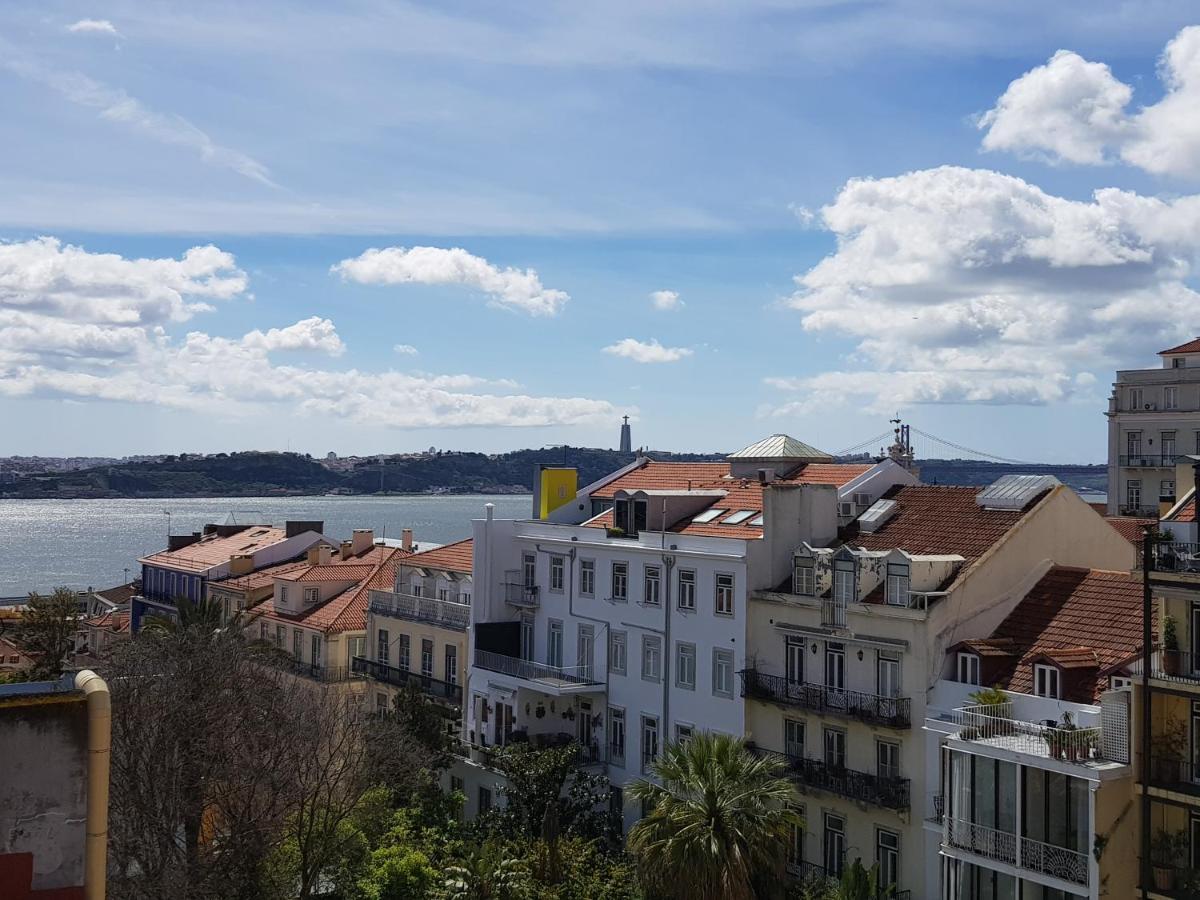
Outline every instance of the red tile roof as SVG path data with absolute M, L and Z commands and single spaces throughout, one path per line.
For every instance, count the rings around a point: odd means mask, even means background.
M 1148 525 L 1156 525 L 1158 520 L 1151 518 L 1146 518 L 1122 516 L 1105 516 L 1106 521 L 1123 537 L 1132 544 L 1139 547 L 1142 545 L 1144 527 Z
M 1002 539 L 1045 494 L 1034 499 L 1022 510 L 985 509 L 974 501 L 981 488 L 976 487 L 912 485 L 891 487 L 883 496 L 895 500 L 897 504 L 891 517 L 872 534 L 859 533 L 854 522 L 844 532 L 845 544 L 870 550 L 902 549 L 912 554 L 961 554 L 968 566 Z
M 1193 523 L 1197 521 L 1197 504 L 1195 491 L 1193 490 L 1188 500 L 1182 504 L 1169 521 L 1183 523 Z
M 99 596 L 112 603 L 120 605 L 130 602 L 131 598 L 140 592 L 138 587 L 139 582 L 130 582 L 130 583 L 94 592 Z
M 223 588 L 249 592 L 273 585 L 274 578 L 292 573 L 308 566 L 307 561 L 302 558 L 263 568 L 244 575 L 230 576 L 213 582 Z
M 130 614 L 125 610 L 110 610 L 102 614 L 82 620 L 81 624 L 93 628 L 105 629 L 117 633 L 129 632 Z
M 276 576 L 283 580 L 299 582 L 357 581 L 372 574 L 375 563 L 366 563 L 334 561 L 328 564 L 320 565 L 306 565 Z
M 730 466 L 728 462 L 661 462 L 650 459 L 643 465 L 608 483 L 596 491 L 591 497 L 598 499 L 612 499 L 617 491 L 686 489 L 690 481 L 693 488 L 708 485 L 729 474 Z
M 1140 579 L 1129 573 L 1055 566 L 1038 582 L 994 632 L 991 639 L 1010 639 L 1021 656 L 1010 666 L 1001 666 L 1000 686 L 1015 692 L 1032 693 L 1032 667 L 1035 661 L 1048 659 L 1068 670 L 1081 670 L 1077 676 L 1064 676 L 1064 699 L 1088 703 L 1095 702 L 1106 683 L 1099 670 L 1133 657 L 1140 650 L 1142 627 L 1142 587 Z
M 198 541 L 174 551 L 164 550 L 143 558 L 138 561 L 178 571 L 198 572 L 228 562 L 233 555 L 250 554 L 287 539 L 285 529 L 268 526 L 252 526 L 228 537 L 220 537 L 214 534 L 202 538 Z
M 1189 353 L 1200 353 L 1200 336 L 1196 339 L 1166 350 L 1159 351 L 1158 355 L 1178 354 Z
M 404 566 L 420 566 L 461 573 L 471 573 L 473 564 L 473 539 L 469 538 L 464 540 L 425 551 L 416 553 L 404 560 Z

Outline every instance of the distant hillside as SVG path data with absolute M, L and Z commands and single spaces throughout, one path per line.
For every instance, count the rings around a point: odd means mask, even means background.
M 0 495 L 13 498 L 194 497 L 397 493 L 518 493 L 531 491 L 536 464 L 575 466 L 583 486 L 631 461 L 631 456 L 613 450 L 561 447 L 493 455 L 463 452 L 441 452 L 422 456 L 361 460 L 348 468 L 334 469 L 307 455 L 272 452 L 169 456 L 158 460 L 114 463 L 81 470 L 33 474 L 0 484 Z M 960 460 L 920 460 L 922 481 L 943 484 L 987 484 L 1007 473 L 1052 474 L 1077 490 L 1105 490 L 1105 467 L 1088 465 L 1031 467 Z M 654 459 L 684 461 L 720 460 L 723 454 L 680 454 L 663 451 L 647 451 Z

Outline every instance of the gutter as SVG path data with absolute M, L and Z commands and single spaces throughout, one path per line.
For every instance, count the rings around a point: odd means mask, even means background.
M 83 670 L 75 675 L 75 687 L 84 693 L 87 705 L 88 727 L 88 763 L 85 840 L 85 867 L 84 894 L 85 900 L 105 900 L 106 881 L 111 747 L 111 699 L 108 686 L 100 676 L 89 670 Z

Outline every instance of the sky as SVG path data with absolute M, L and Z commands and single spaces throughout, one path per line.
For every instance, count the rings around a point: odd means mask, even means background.
M 972 4 L 921 0 L 688 0 L 480 4 L 461 2 L 54 2 L 0 5 L 0 86 L 4 101 L 0 170 L 0 455 L 113 455 L 269 449 L 366 454 L 437 448 L 493 451 L 558 444 L 615 447 L 621 416 L 630 415 L 635 445 L 686 451 L 731 450 L 778 431 L 836 453 L 886 431 L 896 413 L 921 431 L 1007 458 L 1053 462 L 1102 461 L 1113 370 L 1157 365 L 1155 352 L 1200 335 L 1200 16 L 1178 1 Z

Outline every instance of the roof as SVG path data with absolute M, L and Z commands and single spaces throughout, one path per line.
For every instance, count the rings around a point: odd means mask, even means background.
M 84 619 L 80 623 L 88 627 L 104 629 L 117 633 L 124 633 L 129 631 L 130 615 L 128 611 L 122 610 L 109 610 L 97 616 Z
M 119 605 L 123 605 L 129 603 L 134 595 L 139 593 L 139 582 L 135 581 L 126 584 L 94 592 L 98 596 L 109 602 Z
M 220 587 L 228 589 L 249 592 L 272 586 L 275 578 L 286 575 L 309 565 L 305 559 L 298 559 L 259 569 L 247 574 L 225 577 L 216 582 Z
M 469 538 L 461 541 L 414 554 L 403 561 L 403 566 L 420 566 L 462 573 L 471 573 L 473 564 L 473 539 Z
M 1166 521 L 1182 523 L 1193 523 L 1197 521 L 1196 514 L 1197 510 L 1196 489 L 1192 488 L 1180 501 L 1167 517 Z
M 1106 685 L 1100 670 L 1134 656 L 1140 650 L 1142 626 L 1142 586 L 1140 578 L 1130 573 L 1057 566 L 1050 569 L 992 634 L 991 641 L 1010 639 L 1018 652 L 1011 664 L 1000 666 L 999 686 L 1014 692 L 1032 693 L 1032 666 L 1037 661 L 1050 662 L 1068 670 L 1083 670 L 1077 682 L 1063 682 L 1064 699 L 1092 704 Z
M 1159 351 L 1158 355 L 1164 355 L 1186 353 L 1200 353 L 1200 336 L 1195 339 L 1167 350 Z
M 832 462 L 834 458 L 830 454 L 815 448 L 810 445 L 785 434 L 776 434 L 729 454 L 728 459 L 758 460 L 777 459 L 788 460 L 817 459 Z
M 198 541 L 176 550 L 164 550 L 142 558 L 138 561 L 170 569 L 192 572 L 199 572 L 227 562 L 234 555 L 252 554 L 260 550 L 285 540 L 287 536 L 284 529 L 271 526 L 253 526 L 223 538 L 215 534 L 204 536 Z
M 370 576 L 374 567 L 375 563 L 346 562 L 334 561 L 327 564 L 313 565 L 307 565 L 277 576 L 283 580 L 298 582 L 317 582 L 358 580 Z
M 1123 537 L 1135 546 L 1141 546 L 1143 538 L 1143 529 L 1148 525 L 1152 526 L 1157 525 L 1157 520 L 1153 518 L 1146 518 L 1123 516 L 1104 516 L 1105 520 Z
M 995 639 L 971 639 L 965 640 L 954 646 L 952 650 L 969 650 L 982 657 L 994 658 L 1001 657 L 1008 657 L 1016 655 L 1017 646 L 1011 639 L 1005 638 Z
M 985 509 L 976 503 L 977 487 L 963 486 L 900 485 L 890 488 L 882 497 L 897 501 L 890 518 L 870 534 L 859 533 L 855 522 L 844 530 L 844 543 L 869 550 L 901 549 L 915 555 L 957 554 L 964 558 L 966 568 L 1001 540 L 1045 494 L 1035 498 L 1023 509 Z

